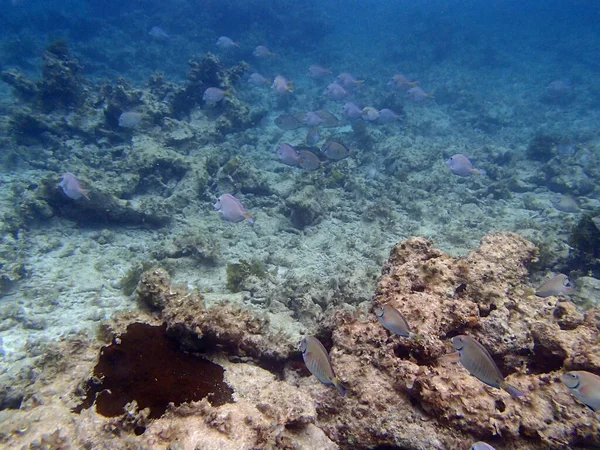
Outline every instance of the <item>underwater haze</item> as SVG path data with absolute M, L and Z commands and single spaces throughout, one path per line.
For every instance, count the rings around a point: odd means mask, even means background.
M 600 289 L 600 3 L 591 0 L 499 1 L 471 0 L 273 0 L 2 0 L 0 18 L 0 169 L 0 410 L 17 410 L 35 396 L 54 343 L 99 339 L 111 320 L 148 311 L 135 288 L 143 272 L 163 268 L 174 286 L 181 286 L 202 297 L 207 306 L 231 304 L 264 318 L 298 345 L 305 336 L 320 335 L 340 310 L 361 311 L 376 323 L 371 304 L 382 269 L 394 244 L 412 237 L 425 237 L 450 256 L 460 258 L 477 248 L 483 236 L 493 232 L 515 232 L 538 248 L 526 282 L 539 297 L 558 296 L 573 302 L 580 313 L 597 306 Z M 325 430 L 328 438 L 343 448 L 373 448 L 384 439 L 352 444 Z M 495 448 L 514 448 L 495 440 Z

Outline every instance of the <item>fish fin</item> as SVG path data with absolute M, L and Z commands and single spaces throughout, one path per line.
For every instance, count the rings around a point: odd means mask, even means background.
M 500 387 L 510 394 L 512 397 L 516 398 L 520 397 L 524 397 L 525 395 L 524 393 L 515 387 L 509 384 L 504 381 L 500 382 Z
M 458 362 L 460 357 L 460 353 L 458 352 L 452 352 L 447 354 L 446 354 L 439 357 L 438 360 L 444 362 L 448 361 L 454 363 Z
M 340 393 L 342 397 L 344 397 L 347 389 L 344 385 L 342 385 L 340 381 L 336 378 L 334 378 L 333 381 L 333 383 L 336 388 Z

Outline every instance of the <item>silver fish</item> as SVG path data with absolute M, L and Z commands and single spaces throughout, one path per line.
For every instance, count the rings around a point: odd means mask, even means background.
M 600 376 L 590 372 L 584 371 L 572 371 L 561 375 L 561 380 L 569 389 L 569 390 L 574 397 L 592 409 L 600 416 Z
M 579 205 L 576 199 L 569 195 L 558 195 L 551 198 L 550 200 L 554 207 L 556 209 L 562 212 L 572 213 L 576 213 L 580 211 Z
M 350 152 L 348 148 L 344 145 L 338 142 L 331 140 L 327 140 L 321 148 L 321 152 L 329 159 L 336 160 L 340 160 L 348 157 Z
M 535 295 L 544 298 L 551 296 L 564 295 L 568 295 L 572 293 L 574 289 L 573 285 L 567 276 L 563 274 L 559 273 L 545 282 L 535 291 Z
M 339 381 L 334 372 L 328 353 L 319 340 L 311 336 L 304 337 L 300 344 L 300 348 L 305 363 L 310 372 L 322 383 L 329 386 L 335 386 L 343 397 L 345 394 L 346 389 Z
M 422 339 L 422 336 L 416 334 L 410 331 L 410 328 L 404 316 L 396 309 L 389 305 L 382 305 L 375 308 L 375 313 L 379 321 L 383 327 L 399 336 L 415 339 Z
M 465 335 L 459 335 L 452 338 L 452 343 L 459 355 L 459 360 L 462 364 L 470 373 L 481 381 L 490 386 L 503 389 L 514 397 L 520 397 L 525 395 L 516 388 L 505 381 L 503 376 L 489 353 L 482 344 L 470 337 Z
M 320 138 L 318 127 L 315 126 L 308 130 L 305 140 L 308 145 L 313 146 L 317 145 L 318 142 Z
M 320 166 L 320 159 L 314 153 L 309 150 L 304 150 L 302 149 L 297 151 L 298 153 L 298 164 L 304 169 L 308 171 L 312 171 L 317 170 Z
M 471 450 L 496 450 L 492 446 L 484 442 L 480 441 L 475 443 L 471 446 Z

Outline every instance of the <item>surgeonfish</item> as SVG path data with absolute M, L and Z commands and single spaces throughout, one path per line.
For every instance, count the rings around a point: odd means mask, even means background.
M 310 372 L 322 383 L 329 386 L 335 386 L 342 396 L 344 397 L 346 389 L 335 375 L 329 355 L 319 340 L 311 336 L 304 337 L 300 344 L 300 348 L 305 363 Z
M 297 150 L 298 154 L 298 163 L 300 167 L 308 171 L 312 171 L 317 170 L 320 166 L 320 161 L 319 157 L 309 150 L 300 149 L 302 150 Z
M 285 130 L 294 130 L 302 127 L 305 125 L 298 118 L 293 115 L 289 114 L 282 114 L 276 118 L 274 122 L 280 129 Z
M 329 97 L 334 100 L 341 100 L 348 96 L 349 94 L 347 90 L 337 83 L 331 83 L 324 89 L 323 94 Z
M 288 143 L 282 143 L 277 146 L 276 153 L 281 162 L 289 166 L 293 166 L 294 167 L 299 166 L 299 155 L 297 151 L 293 146 Z
M 584 371 L 572 371 L 564 373 L 560 378 L 562 382 L 566 385 L 573 396 L 596 412 L 600 420 L 600 376 L 590 372 Z
M 422 336 L 416 334 L 410 331 L 410 328 L 404 316 L 396 309 L 390 305 L 386 304 L 387 305 L 382 305 L 375 308 L 375 313 L 379 321 L 383 327 L 399 336 L 415 339 L 422 339 Z
M 132 129 L 138 126 L 143 117 L 142 114 L 134 111 L 127 111 L 122 113 L 119 117 L 118 122 L 118 126 L 124 128 Z
M 88 190 L 82 188 L 80 183 L 73 173 L 69 172 L 65 172 L 62 176 L 60 181 L 58 185 L 63 191 L 66 196 L 74 200 L 78 200 L 82 197 L 89 201 Z
M 520 397 L 525 395 L 521 391 L 506 382 L 502 374 L 489 353 L 482 344 L 469 336 L 463 335 L 458 335 L 451 339 L 452 343 L 456 350 L 459 356 L 459 360 L 462 364 L 470 373 L 481 381 L 490 386 L 503 389 L 514 397 Z
M 342 110 L 342 114 L 346 119 L 350 120 L 354 120 L 360 118 L 362 114 L 362 111 L 360 107 L 354 103 L 350 102 L 343 104 Z
M 311 127 L 319 125 L 323 120 L 316 112 L 310 111 L 304 115 L 302 122 L 307 126 Z
M 323 145 L 321 148 L 321 152 L 329 159 L 336 160 L 340 160 L 345 158 L 349 156 L 350 151 L 346 146 L 336 141 L 328 140 Z
M 246 210 L 238 199 L 229 194 L 223 194 L 218 198 L 217 202 L 213 205 L 214 209 L 221 213 L 225 221 L 230 222 L 239 222 L 245 220 L 252 224 L 254 220 L 251 213 Z
M 471 450 L 496 450 L 492 446 L 484 442 L 480 441 L 475 443 L 471 446 Z
M 455 154 L 449 158 L 446 162 L 447 165 L 450 169 L 453 174 L 463 177 L 468 177 L 474 175 L 485 175 L 485 170 L 476 169 L 471 162 L 465 155 L 461 154 Z
M 418 83 L 410 80 L 401 74 L 395 74 L 392 78 L 387 84 L 388 86 L 392 86 L 400 90 L 407 90 L 411 88 L 411 87 L 415 87 Z
M 570 295 L 574 290 L 573 284 L 571 283 L 569 277 L 561 273 L 560 273 L 544 282 L 541 286 L 536 289 L 535 294 L 540 297 L 545 298 L 551 296 L 566 295 Z
M 317 126 L 315 126 L 308 130 L 305 140 L 308 145 L 313 146 L 317 145 L 317 144 L 320 139 L 320 134 Z
M 433 98 L 433 93 L 426 93 L 422 88 L 418 86 L 414 86 L 407 90 L 406 96 L 407 98 L 414 102 L 421 102 L 429 98 Z
M 249 84 L 255 86 L 261 86 L 270 84 L 270 81 L 259 73 L 255 72 L 249 76 L 248 81 Z
M 308 70 L 308 72 L 309 76 L 316 79 L 317 78 L 322 78 L 330 74 L 331 74 L 331 70 L 317 65 L 311 65 Z
M 368 106 L 362 109 L 361 116 L 363 120 L 370 122 L 376 121 L 379 117 L 379 112 L 376 108 L 369 106 Z
M 225 36 L 220 36 L 222 37 L 219 37 L 216 43 L 216 46 L 221 49 L 225 50 L 230 49 L 235 47 L 239 47 L 240 46 L 236 43 L 230 38 Z
M 346 89 L 351 90 L 358 86 L 362 83 L 364 83 L 364 80 L 358 80 L 353 76 L 349 73 L 344 72 L 344 73 L 339 74 L 336 80 L 337 83 Z
M 390 123 L 392 122 L 401 120 L 401 117 L 391 110 L 386 108 L 379 110 L 378 122 L 381 123 Z
M 262 45 L 258 45 L 253 52 L 253 55 L 258 58 L 265 58 L 274 56 L 275 54 L 269 50 L 266 46 Z
M 203 96 L 203 100 L 209 105 L 214 105 L 221 101 L 228 93 L 228 91 L 218 88 L 214 87 L 210 87 L 205 90 Z
M 293 87 L 291 82 L 281 75 L 277 75 L 274 79 L 271 87 L 277 94 L 282 95 L 287 94 L 293 91 Z
M 551 198 L 550 200 L 554 207 L 556 209 L 562 212 L 573 213 L 579 213 L 580 209 L 578 202 L 575 198 L 570 195 L 558 195 Z

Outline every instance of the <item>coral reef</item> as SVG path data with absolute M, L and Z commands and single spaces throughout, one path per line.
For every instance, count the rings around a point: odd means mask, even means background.
M 156 268 L 143 272 L 136 290 L 137 299 L 152 311 L 123 313 L 103 326 L 101 338 L 114 342 L 94 357 L 93 353 L 100 346 L 81 339 L 68 339 L 46 353 L 39 381 L 45 389 L 14 386 L 18 399 L 1 412 L 0 438 L 5 446 L 34 448 L 45 443 L 51 448 L 126 448 L 133 444 L 160 449 L 187 448 L 286 448 L 293 449 L 376 448 L 437 449 L 466 448 L 479 439 L 503 449 L 592 448 L 599 445 L 598 423 L 592 411 L 575 400 L 558 379 L 563 370 L 585 370 L 600 373 L 599 343 L 600 311 L 595 307 L 582 314 L 570 301 L 527 296 L 527 266 L 536 258 L 535 246 L 513 233 L 492 233 L 483 238 L 480 247 L 463 258 L 454 258 L 435 248 L 428 239 L 413 238 L 400 242 L 391 250 L 368 310 L 343 308 L 331 309 L 316 335 L 329 351 L 336 373 L 349 388 L 345 398 L 310 375 L 301 361 L 298 349 L 285 333 L 273 333 L 270 321 L 228 302 L 217 302 L 208 306 L 199 294 L 172 283 L 166 271 Z M 91 401 L 112 376 L 99 369 L 128 371 L 124 358 L 132 331 L 136 331 L 135 355 L 151 352 L 155 369 L 176 376 L 175 363 L 165 363 L 166 358 L 186 352 L 185 358 L 199 359 L 188 352 L 199 353 L 225 369 L 224 377 L 235 403 L 214 403 L 207 399 L 179 402 L 166 395 L 164 403 L 176 401 L 153 415 L 153 406 L 136 397 L 120 399 L 119 406 L 104 417 L 99 393 L 96 407 L 81 403 L 88 394 Z M 446 360 L 449 338 L 458 334 L 469 334 L 484 344 L 510 383 L 527 393 L 524 399 L 513 399 L 507 392 L 484 385 L 459 365 Z M 423 340 L 410 340 L 392 335 L 379 324 L 371 310 L 384 302 L 398 308 Z M 152 388 L 152 383 L 138 382 L 139 387 Z M 163 346 L 168 355 L 155 357 Z M 4 399 L 15 398 L 3 388 Z

